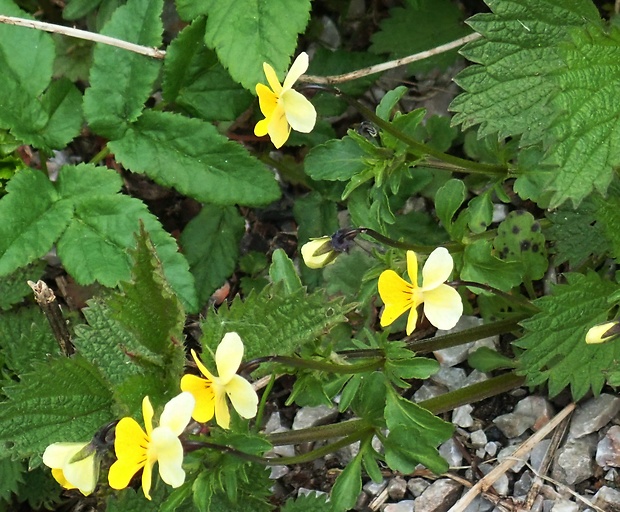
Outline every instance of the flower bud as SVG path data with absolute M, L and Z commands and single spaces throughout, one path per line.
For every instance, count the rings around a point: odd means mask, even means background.
M 606 342 L 615 337 L 620 331 L 620 326 L 617 320 L 593 326 L 587 333 L 585 340 L 587 344 L 598 344 Z

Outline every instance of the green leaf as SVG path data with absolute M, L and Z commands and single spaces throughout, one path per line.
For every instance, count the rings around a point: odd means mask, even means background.
M 465 280 L 486 284 L 504 291 L 508 291 L 522 282 L 522 278 L 524 271 L 523 265 L 519 262 L 513 261 L 505 261 L 500 259 L 493 254 L 492 245 L 490 241 L 484 240 L 479 240 L 465 247 L 463 262 L 463 267 L 461 271 L 461 278 Z
M 314 491 L 303 495 L 299 495 L 294 499 L 288 499 L 280 510 L 282 512 L 333 512 L 332 504 L 327 501 L 327 496 Z
M 7 310 L 13 305 L 21 302 L 23 298 L 33 293 L 31 289 L 27 284 L 28 279 L 34 282 L 38 281 L 44 272 L 46 264 L 41 259 L 27 266 L 23 267 L 8 275 L 0 278 L 0 309 Z
M 471 231 L 476 234 L 484 232 L 491 223 L 493 219 L 493 206 L 489 192 L 485 192 L 470 201 L 468 205 L 469 216 L 468 225 Z
M 355 504 L 358 497 L 361 491 L 361 472 L 362 454 L 360 452 L 345 468 L 338 476 L 331 491 L 331 501 L 334 512 L 343 512 L 351 510 Z
M 502 260 L 520 262 L 524 270 L 523 278 L 533 280 L 542 279 L 549 265 L 545 245 L 545 238 L 542 233 L 540 224 L 530 213 L 523 210 L 517 210 L 510 213 L 498 228 L 498 234 L 493 243 L 496 252 Z
M 516 363 L 511 359 L 499 353 L 495 350 L 483 346 L 478 349 L 468 357 L 468 363 L 472 368 L 485 373 L 494 371 L 499 369 L 514 368 Z
M 315 180 L 346 181 L 365 170 L 367 165 L 363 159 L 367 154 L 350 136 L 346 136 L 341 139 L 333 139 L 326 143 L 314 147 L 308 154 L 304 163 L 304 167 L 306 174 Z
M 514 344 L 526 350 L 520 357 L 520 374 L 526 375 L 528 385 L 533 386 L 548 382 L 549 394 L 555 396 L 566 387 L 570 386 L 574 400 L 581 399 L 590 389 L 595 394 L 599 393 L 604 385 L 606 372 L 620 356 L 620 345 L 617 341 L 600 345 L 586 345 L 585 340 L 586 331 L 594 325 L 607 320 L 609 305 L 606 298 L 616 290 L 617 285 L 601 278 L 593 272 L 589 272 L 585 275 L 573 273 L 565 274 L 566 283 L 554 286 L 551 295 L 539 298 L 534 303 L 541 311 L 530 319 L 521 322 L 527 333 Z
M 108 143 L 120 163 L 135 172 L 142 172 L 161 185 L 175 188 L 180 192 L 199 201 L 224 206 L 238 204 L 253 206 L 265 205 L 279 198 L 280 192 L 277 182 L 270 171 L 238 144 L 219 134 L 214 126 L 198 119 L 190 119 L 173 113 L 146 111 L 130 128 L 121 139 Z
M 462 180 L 455 179 L 451 179 L 442 186 L 437 192 L 435 197 L 436 213 L 447 232 L 452 234 L 453 230 L 453 217 L 465 200 L 467 195 L 467 190 Z
M 552 249 L 555 254 L 553 263 L 557 266 L 567 261 L 571 267 L 579 266 L 592 255 L 602 255 L 610 250 L 610 245 L 605 235 L 609 233 L 597 219 L 597 210 L 596 199 L 593 195 L 583 201 L 577 210 L 568 205 L 563 205 L 555 211 L 547 214 L 548 218 L 554 224 L 545 232 L 552 243 Z M 609 201 L 601 201 L 601 208 L 605 208 Z
M 389 53 L 391 60 L 428 50 L 462 37 L 471 32 L 463 25 L 461 12 L 457 5 L 449 0 L 405 0 L 403 8 L 397 7 L 390 10 L 390 16 L 380 23 L 380 30 L 371 36 L 372 44 L 370 51 L 374 53 Z M 430 71 L 437 67 L 445 68 L 454 63 L 457 57 L 457 51 L 453 50 L 422 61 L 409 65 L 409 72 Z M 416 33 L 412 38 L 412 31 Z
M 72 205 L 68 202 L 59 200 L 59 196 L 48 177 L 40 171 L 25 169 L 17 173 L 9 182 L 6 188 L 7 194 L 0 199 L 0 275 L 6 275 L 46 254 L 68 225 L 72 215 Z
M 272 256 L 272 263 L 269 269 L 269 275 L 273 283 L 282 283 L 286 294 L 288 294 L 296 292 L 302 288 L 302 283 L 295 269 L 293 262 L 286 254 L 283 249 L 276 249 Z
M 610 188 L 607 199 L 599 196 L 593 196 L 592 201 L 597 208 L 594 216 L 596 220 L 595 227 L 599 229 L 592 230 L 598 232 L 603 231 L 605 239 L 611 247 L 613 255 L 618 259 L 620 256 L 620 234 L 618 231 L 618 222 L 620 222 L 620 184 L 616 181 Z M 597 252 L 592 251 L 597 255 L 605 254 L 603 251 Z M 590 246 L 590 249 L 594 249 L 600 242 L 596 245 Z
M 3 99 L 0 105 L 0 128 L 9 129 L 18 140 L 42 149 L 62 148 L 79 133 L 82 121 L 80 109 L 81 96 L 75 86 L 65 79 L 50 84 L 55 51 L 51 36 L 46 33 L 3 24 L 0 28 L 0 67 L 3 71 L 2 93 Z M 8 0 L 1 0 L 0 5 L 0 12 L 6 15 L 30 19 L 29 15 L 17 8 L 14 3 Z
M 5 365 L 13 372 L 18 375 L 32 370 L 35 363 L 45 361 L 52 355 L 60 355 L 59 347 L 53 335 L 48 321 L 38 306 L 25 307 L 15 311 L 3 313 L 0 317 L 0 346 L 5 359 Z
M 244 219 L 234 206 L 226 206 L 204 205 L 199 214 L 187 224 L 181 236 L 180 242 L 196 283 L 199 304 L 204 305 L 216 289 L 223 285 L 225 280 L 232 275 L 239 255 L 239 244 L 244 233 L 245 227 Z
M 78 355 L 71 358 L 56 359 L 44 365 L 38 364 L 33 373 L 23 374 L 19 383 L 3 388 L 9 400 L 0 404 L 0 458 L 10 455 L 24 457 L 42 453 L 49 444 L 60 441 L 85 441 L 90 439 L 98 429 L 113 419 L 110 409 L 112 402 L 111 394 L 97 369 Z
M 17 460 L 12 460 L 9 458 L 2 458 L 0 461 L 0 480 L 3 484 L 0 488 L 0 500 L 7 502 L 10 502 L 11 494 L 17 494 L 18 490 L 19 484 L 24 482 L 23 475 L 26 469 L 23 461 Z M 2 504 L 0 504 L 0 509 L 2 509 Z
M 387 91 L 376 108 L 376 114 L 385 121 L 390 121 L 392 116 L 392 111 L 403 96 L 407 93 L 408 89 L 407 87 L 401 85 L 392 90 Z
M 69 0 L 63 10 L 62 13 L 63 18 L 67 20 L 75 20 L 79 19 L 83 17 L 98 7 L 102 0 Z
M 257 357 L 269 355 L 289 355 L 305 344 L 312 342 L 337 324 L 346 320 L 344 315 L 355 305 L 343 305 L 340 299 L 327 301 L 322 290 L 308 295 L 303 288 L 291 293 L 284 293 L 281 285 L 269 285 L 258 294 L 250 294 L 243 302 L 237 297 L 229 307 L 222 305 L 217 312 L 208 315 L 202 324 L 202 343 L 214 351 L 226 332 L 237 332 L 244 342 L 246 349 L 244 358 L 249 360 Z
M 237 0 L 233 2 L 210 1 L 207 10 L 208 14 L 205 38 L 205 42 L 217 52 L 220 62 L 229 70 L 231 77 L 253 92 L 257 83 L 267 83 L 262 66 L 265 61 L 271 65 L 282 81 L 284 70 L 289 66 L 289 56 L 292 55 L 297 45 L 297 36 L 304 30 L 309 19 L 311 5 L 309 0 L 281 0 L 277 2 L 258 3 L 254 0 Z
M 219 62 L 214 52 L 204 45 L 204 36 L 206 21 L 203 17 L 188 26 L 172 42 L 167 50 L 164 65 L 163 97 L 167 101 L 175 104 L 184 110 L 207 121 L 224 120 L 234 120 L 248 108 L 253 100 L 252 95 L 233 80 Z
M 113 139 L 120 138 L 130 125 L 139 117 L 150 94 L 155 80 L 158 76 L 160 64 L 157 60 L 109 45 L 97 45 L 94 50 L 93 61 L 89 76 L 90 86 L 84 95 L 84 113 L 92 129 L 101 135 Z M 163 8 L 163 0 L 129 0 L 126 4 L 118 8 L 102 30 L 102 34 L 140 45 L 154 47 L 160 47 L 163 28 L 160 16 Z

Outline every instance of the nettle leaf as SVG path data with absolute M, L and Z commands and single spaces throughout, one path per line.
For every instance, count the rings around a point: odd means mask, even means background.
M 204 305 L 216 289 L 223 285 L 225 280 L 234 272 L 239 253 L 239 245 L 245 230 L 245 222 L 235 206 L 226 206 L 204 205 L 199 214 L 188 223 L 181 235 L 180 242 L 195 279 L 199 304 Z
M 13 460 L 10 458 L 2 458 L 0 461 L 0 480 L 3 484 L 0 488 L 0 501 L 11 502 L 11 495 L 17 493 L 20 484 L 24 484 L 23 475 L 26 471 L 26 468 L 24 462 L 20 460 Z M 0 504 L 0 509 L 6 510 L 1 503 Z
M 603 279 L 591 271 L 585 275 L 573 273 L 566 274 L 566 284 L 555 285 L 551 295 L 539 298 L 534 303 L 541 312 L 522 323 L 527 333 L 514 344 L 526 350 L 520 357 L 521 368 L 518 372 L 526 376 L 528 385 L 535 386 L 548 382 L 550 396 L 555 396 L 566 387 L 570 386 L 574 400 L 581 399 L 590 389 L 595 395 L 600 392 L 605 382 L 605 374 L 620 357 L 620 343 L 615 342 L 598 345 L 586 345 L 585 336 L 590 327 L 606 320 L 609 307 L 607 297 L 616 290 L 617 285 Z
M 97 369 L 81 357 L 56 359 L 46 364 L 36 365 L 34 372 L 22 375 L 19 383 L 3 388 L 9 400 L 0 404 L 0 457 L 13 456 L 26 457 L 41 453 L 50 443 L 62 441 L 82 441 L 89 440 L 97 430 L 114 418 L 111 412 L 112 396 Z
M 603 27 L 596 7 L 587 0 L 575 0 L 569 2 L 525 0 L 521 1 L 488 2 L 496 13 L 474 16 L 469 23 L 486 38 L 471 44 L 462 51 L 466 57 L 480 64 L 466 69 L 456 79 L 466 92 L 454 100 L 451 108 L 458 112 L 453 121 L 468 126 L 480 123 L 479 136 L 498 131 L 500 137 L 524 134 L 521 142 L 523 146 L 543 141 L 547 149 L 545 164 L 552 164 L 558 167 L 547 187 L 553 191 L 549 206 L 555 208 L 570 198 L 576 207 L 594 188 L 601 193 L 605 193 L 613 174 L 613 167 L 620 163 L 620 110 L 608 100 L 619 93 L 617 82 L 620 75 L 620 31 L 613 27 L 608 31 Z
M 158 75 L 160 63 L 155 59 L 107 45 L 97 45 L 94 50 L 93 61 L 89 76 L 90 86 L 86 91 L 84 98 L 84 113 L 92 129 L 103 136 L 114 139 L 121 137 L 129 125 L 139 117 L 151 92 L 153 84 Z M 144 46 L 157 47 L 161 45 L 163 28 L 161 17 L 163 6 L 163 0 L 130 0 L 125 4 L 117 9 L 102 30 L 102 34 Z
M 18 375 L 32 370 L 35 363 L 45 361 L 52 355 L 60 355 L 59 347 L 53 335 L 48 321 L 38 306 L 31 306 L 10 312 L 6 312 L 0 315 L 0 346 L 4 355 L 6 366 L 13 372 Z
M 40 171 L 25 169 L 18 172 L 7 184 L 7 194 L 0 199 L 0 275 L 6 275 L 46 254 L 70 222 L 73 211 L 71 202 L 61 201 L 58 193 L 47 176 Z
M 275 70 L 281 81 L 289 64 L 289 56 L 293 54 L 297 45 L 297 37 L 305 28 L 309 20 L 311 4 L 309 0 L 281 0 L 277 2 L 257 2 L 253 0 L 237 0 L 233 2 L 225 2 L 211 1 L 207 8 L 208 13 L 205 37 L 205 42 L 217 52 L 220 62 L 229 70 L 231 77 L 253 92 L 257 83 L 266 83 L 262 62 L 268 62 Z
M 257 357 L 271 355 L 290 355 L 304 344 L 312 342 L 321 335 L 327 332 L 337 324 L 346 321 L 345 314 L 353 308 L 355 304 L 343 305 L 341 299 L 327 301 L 322 290 L 309 294 L 303 288 L 290 293 L 285 293 L 282 284 L 266 286 L 259 294 L 252 293 L 243 301 L 237 297 L 230 306 L 222 305 L 217 312 L 208 315 L 202 324 L 202 343 L 214 351 L 226 332 L 237 332 L 244 342 L 246 348 L 244 359 L 249 360 Z
M 253 206 L 264 206 L 280 197 L 280 190 L 274 176 L 268 169 L 241 146 L 219 134 L 214 126 L 199 119 L 190 119 L 173 113 L 146 111 L 129 129 L 121 139 L 108 143 L 118 161 L 134 172 L 142 172 L 161 185 L 174 188 L 180 192 L 199 201 L 224 206 L 238 204 Z
M 620 184 L 616 181 L 610 188 L 608 197 L 592 196 L 592 201 L 597 208 L 594 214 L 596 221 L 595 227 L 598 229 L 592 230 L 598 233 L 604 232 L 604 239 L 611 248 L 611 251 L 616 258 L 620 257 L 620 234 L 618 231 L 618 227 L 620 220 Z M 594 252 L 597 256 L 604 253 L 602 252 Z M 597 245 L 589 246 L 591 250 Z
M 39 260 L 19 269 L 7 276 L 0 278 L 0 309 L 7 310 L 12 306 L 22 301 L 24 297 L 31 295 L 32 291 L 27 283 L 28 279 L 34 282 L 38 281 L 45 271 L 46 264 L 43 260 Z
M 462 23 L 462 15 L 458 6 L 449 0 L 406 0 L 403 7 L 397 7 L 390 10 L 390 16 L 380 23 L 379 31 L 372 35 L 370 51 L 377 54 L 390 53 L 390 58 L 394 59 L 425 51 L 467 35 L 471 31 Z M 445 68 L 454 63 L 458 55 L 456 49 L 431 58 L 409 65 L 410 72 L 429 71 L 437 67 Z M 411 37 L 412 31 L 415 31 L 415 37 Z
M 164 66 L 163 95 L 164 99 L 193 115 L 209 121 L 234 120 L 248 108 L 253 100 L 252 94 L 235 82 L 221 65 L 214 52 L 205 46 L 204 37 L 206 22 L 205 18 L 200 18 L 182 31 L 172 42 L 167 50 Z
M 52 67 L 55 56 L 54 44 L 50 35 L 44 32 L 3 24 L 0 28 L 0 67 L 3 71 L 2 94 L 3 98 L 0 104 L 0 128 L 9 129 L 18 140 L 42 149 L 62 148 L 79 133 L 82 121 L 81 108 L 81 95 L 74 85 L 67 80 L 52 81 Z M 5 15 L 31 19 L 30 15 L 20 10 L 11 0 L 1 0 L 0 5 L 0 12 Z
M 321 494 L 315 491 L 307 494 L 297 496 L 297 498 L 287 500 L 281 509 L 281 512 L 306 512 L 310 511 L 317 512 L 333 512 L 332 505 L 327 500 L 327 495 Z

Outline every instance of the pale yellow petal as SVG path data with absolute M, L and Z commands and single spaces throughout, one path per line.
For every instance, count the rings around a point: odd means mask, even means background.
M 83 442 L 60 442 L 58 443 L 54 443 L 48 446 L 44 452 L 42 458 L 43 463 L 50 468 L 63 468 L 73 457 L 75 455 L 81 451 L 89 443 Z
M 463 309 L 462 299 L 456 290 L 448 285 L 442 284 L 434 289 L 424 292 L 424 312 L 430 323 L 439 329 L 448 330 L 454 327 L 462 315 Z
M 333 247 L 331 244 L 331 237 L 320 237 L 322 238 L 312 239 L 301 247 L 301 254 L 306 266 L 313 269 L 322 268 L 327 265 L 335 262 Z M 318 252 L 320 254 L 314 254 Z M 323 252 L 326 248 L 327 250 Z
M 589 329 L 589 331 L 587 332 L 585 340 L 587 344 L 597 344 L 602 343 L 606 341 L 612 336 L 617 333 L 613 331 L 610 333 L 607 332 L 618 324 L 618 321 L 613 321 L 602 324 L 597 325 Z
M 143 398 L 142 407 L 145 429 L 148 436 L 152 430 L 152 422 L 154 411 L 149 399 L 147 395 Z
M 309 64 L 309 58 L 306 52 L 301 52 L 298 56 L 293 63 L 285 79 L 282 87 L 284 91 L 289 90 L 299 78 L 302 75 L 307 71 Z
M 291 129 L 286 118 L 285 112 L 281 104 L 278 104 L 269 121 L 268 128 L 268 133 L 272 142 L 276 148 L 282 147 L 289 137 Z
M 160 418 L 159 426 L 164 426 L 168 428 L 177 436 L 181 435 L 188 424 L 192 416 L 196 402 L 191 392 L 183 392 L 170 400 L 165 406 Z
M 194 375 L 188 374 L 182 377 L 180 385 L 182 391 L 191 393 L 195 400 L 195 406 L 191 417 L 198 422 L 204 423 L 213 418 L 215 411 L 215 404 L 214 406 L 215 394 L 213 388 L 213 383 L 207 379 L 203 379 Z
M 216 350 L 215 358 L 219 381 L 222 386 L 226 386 L 238 370 L 243 358 L 244 346 L 240 336 L 235 332 L 229 332 L 224 335 Z
M 230 415 L 226 401 L 226 395 L 223 388 L 221 392 L 216 392 L 215 399 L 215 415 L 216 423 L 221 427 L 225 429 L 229 428 L 230 419 Z
M 83 459 L 66 465 L 63 470 L 65 478 L 73 486 L 79 489 L 81 493 L 87 496 L 93 492 L 98 482 L 99 470 L 99 465 L 96 460 L 95 455 L 95 451 L 91 454 Z
M 304 133 L 309 133 L 315 126 L 317 114 L 315 108 L 307 98 L 297 91 L 291 89 L 284 92 L 281 97 L 280 101 L 284 110 L 288 122 L 293 130 Z
M 282 93 L 282 87 L 272 66 L 267 63 L 263 63 L 264 72 L 270 87 L 277 97 Z
M 423 278 L 422 290 L 426 291 L 434 289 L 443 283 L 449 278 L 453 268 L 453 258 L 445 247 L 439 247 L 430 254 L 422 270 Z
M 257 84 L 256 88 L 256 92 L 258 97 L 261 111 L 266 118 L 269 118 L 272 114 L 276 107 L 278 98 L 273 92 L 273 91 L 263 84 Z
M 183 484 L 185 477 L 185 472 L 182 468 L 183 458 L 183 447 L 176 433 L 166 427 L 158 427 L 153 430 L 151 441 L 151 445 L 159 467 L 159 474 L 164 482 L 176 488 Z
M 234 408 L 240 416 L 247 419 L 255 417 L 257 412 L 258 398 L 257 394 L 252 385 L 247 380 L 236 374 L 225 387 L 226 392 Z

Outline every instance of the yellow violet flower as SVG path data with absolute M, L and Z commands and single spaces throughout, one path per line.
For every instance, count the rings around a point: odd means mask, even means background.
M 412 251 L 407 251 L 407 271 L 412 283 L 407 282 L 392 270 L 385 270 L 380 276 L 378 282 L 378 289 L 385 306 L 380 322 L 382 327 L 386 327 L 407 311 L 410 310 L 406 328 L 407 336 L 415 329 L 418 317 L 417 308 L 420 304 L 424 303 L 424 312 L 430 323 L 439 329 L 448 330 L 455 326 L 462 314 L 463 307 L 461 298 L 457 291 L 444 283 L 449 277 L 453 269 L 453 260 L 447 249 L 441 247 L 434 250 L 429 256 L 422 270 L 422 287 L 418 286 L 418 267 L 416 254 Z
M 250 383 L 236 373 L 242 361 L 244 350 L 243 342 L 237 333 L 232 332 L 225 335 L 218 346 L 215 355 L 215 361 L 219 377 L 214 376 L 204 365 L 192 349 L 191 354 L 204 378 L 189 374 L 183 376 L 181 380 L 181 389 L 192 394 L 197 402 L 192 416 L 195 420 L 202 423 L 209 421 L 214 415 L 218 425 L 228 430 L 230 421 L 230 415 L 226 401 L 227 395 L 234 408 L 240 416 L 247 419 L 255 416 L 257 412 L 258 396 Z
M 620 326 L 618 321 L 612 321 L 594 326 L 587 332 L 585 340 L 587 344 L 599 344 L 608 341 L 620 332 Z
M 77 489 L 86 496 L 90 495 L 97 485 L 99 473 L 99 463 L 95 447 L 87 442 L 60 442 L 49 445 L 44 452 L 42 459 L 44 464 L 52 469 L 52 476 L 61 486 L 67 489 Z
M 190 393 L 181 393 L 169 401 L 165 406 L 160 418 L 159 426 L 153 429 L 152 422 L 154 411 L 148 397 L 143 398 L 142 407 L 145 430 L 131 417 L 122 418 L 116 427 L 115 450 L 118 460 L 111 465 L 108 478 L 110 486 L 115 489 L 122 489 L 128 486 L 131 478 L 142 468 L 142 488 L 146 498 L 150 500 L 150 492 L 153 465 L 158 462 L 160 475 L 163 481 L 175 488 L 181 486 L 185 479 L 185 472 L 182 468 L 183 450 L 179 437 L 189 422 L 196 402 Z
M 299 132 L 308 133 L 313 129 L 316 121 L 316 111 L 308 99 L 298 92 L 292 89 L 293 85 L 308 68 L 309 62 L 308 55 L 303 51 L 295 60 L 281 86 L 273 67 L 266 63 L 262 63 L 269 87 L 263 84 L 257 84 L 256 90 L 259 100 L 260 109 L 265 118 L 257 123 L 254 130 L 255 135 L 262 136 L 269 134 L 272 142 L 276 148 L 280 148 L 287 140 L 290 134 L 291 128 Z
M 338 254 L 334 249 L 332 242 L 332 237 L 328 236 L 317 238 L 313 238 L 301 247 L 301 253 L 305 264 L 310 268 L 315 269 L 322 268 L 334 262 Z

